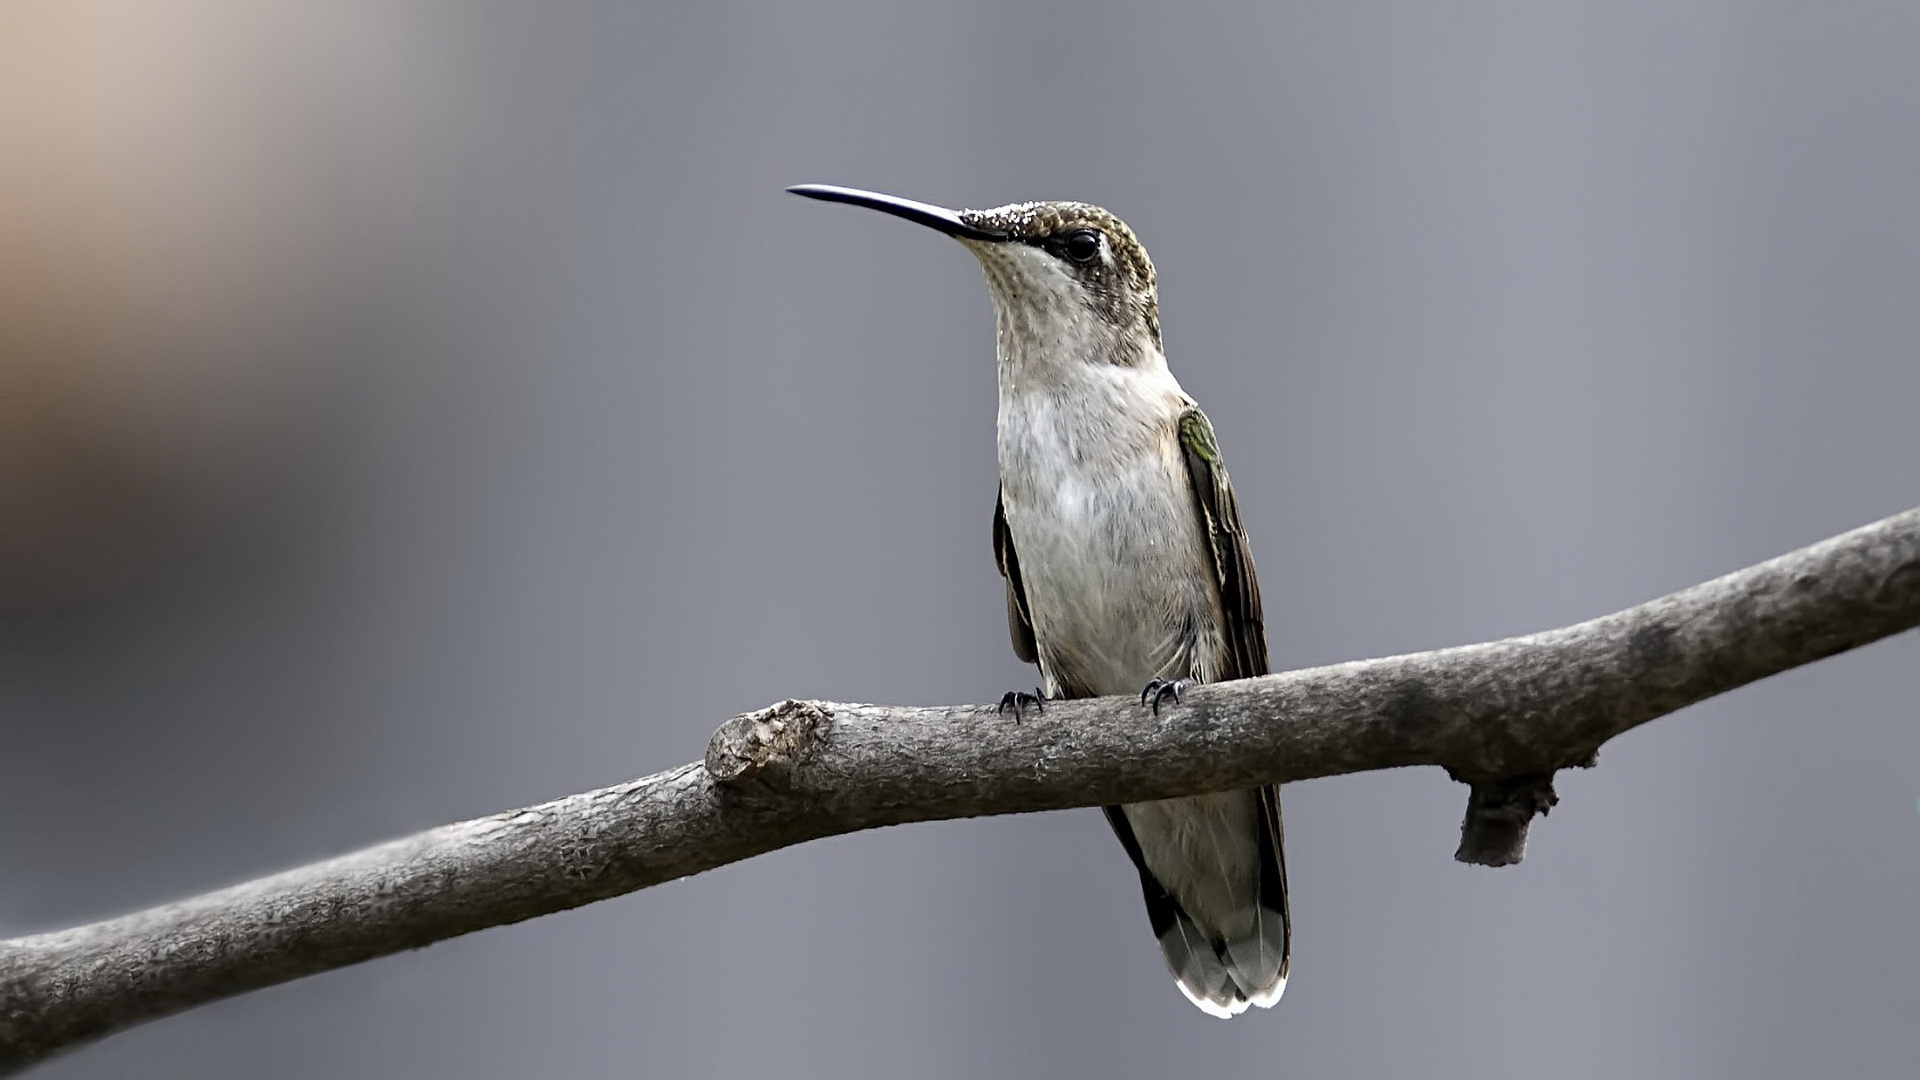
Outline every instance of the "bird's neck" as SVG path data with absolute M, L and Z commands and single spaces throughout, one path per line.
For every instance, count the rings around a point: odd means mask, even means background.
M 998 377 L 1002 391 L 1057 390 L 1130 381 L 1149 383 L 1172 381 L 1159 345 L 1146 332 L 1119 329 L 1079 304 L 996 303 L 996 346 Z

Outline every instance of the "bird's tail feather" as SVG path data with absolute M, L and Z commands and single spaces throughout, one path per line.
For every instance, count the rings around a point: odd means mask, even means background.
M 1139 870 L 1149 916 L 1169 968 L 1183 994 L 1196 1006 L 1214 1017 L 1232 1017 L 1252 1006 L 1271 1007 L 1284 993 L 1290 962 L 1290 923 L 1287 900 L 1282 827 L 1276 786 L 1257 790 L 1259 870 L 1256 895 L 1247 898 L 1254 910 L 1250 929 L 1228 940 L 1209 933 L 1197 924 L 1149 870 L 1128 818 L 1120 806 L 1106 808 L 1110 823 Z
M 1175 925 L 1159 937 L 1164 956 L 1181 992 L 1194 1005 L 1210 1015 L 1227 1019 L 1248 1008 L 1249 998 L 1241 984 L 1242 974 L 1182 911 L 1176 915 Z

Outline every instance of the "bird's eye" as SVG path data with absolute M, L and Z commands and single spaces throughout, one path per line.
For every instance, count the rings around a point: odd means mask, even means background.
M 1099 255 L 1101 250 L 1101 237 L 1098 232 L 1088 229 L 1080 229 L 1069 233 L 1062 239 L 1062 248 L 1067 258 L 1076 263 L 1084 264 L 1093 262 Z

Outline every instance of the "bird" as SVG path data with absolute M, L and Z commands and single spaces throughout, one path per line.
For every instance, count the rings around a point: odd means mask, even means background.
M 787 190 L 809 198 L 870 208 L 933 228 L 965 245 L 984 269 L 996 316 L 998 498 L 991 527 L 1014 653 L 1039 669 L 1042 686 L 1002 697 L 1002 711 L 1045 710 L 1045 701 L 1128 694 L 1158 714 L 1190 685 L 1264 675 L 1269 671 L 1263 612 L 1248 539 L 1212 425 L 1168 368 L 1162 342 L 1155 268 L 1131 228 L 1107 210 L 1082 202 L 1046 201 L 958 210 L 850 187 L 808 183 Z M 1111 826 L 1137 870 L 1152 930 L 1180 991 L 1203 1012 L 1223 1018 L 1277 1003 L 1287 983 L 1291 935 L 1278 787 L 1265 786 L 1103 808 Z

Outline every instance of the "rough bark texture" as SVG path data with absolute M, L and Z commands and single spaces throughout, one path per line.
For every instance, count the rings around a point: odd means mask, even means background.
M 905 822 L 1127 802 L 1408 765 L 1440 765 L 1471 788 L 1459 858 L 1498 866 L 1518 860 L 1532 816 L 1551 805 L 1553 772 L 1590 763 L 1606 739 L 1708 696 L 1920 625 L 1920 508 L 1678 593 L 1579 625 L 1509 640 L 1318 668 L 1190 689 L 1183 704 L 1154 716 L 1129 697 L 1053 703 L 1017 724 L 988 706 L 912 708 L 791 701 L 728 721 L 713 737 L 704 762 L 537 806 L 452 825 L 228 889 L 85 927 L 0 942 L 0 1071 L 12 1071 L 118 1029 L 230 995 L 624 893 L 821 836 Z

